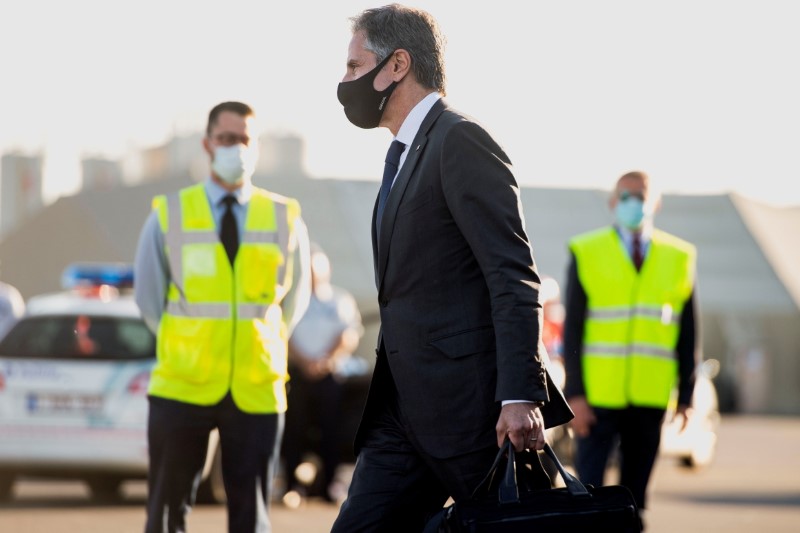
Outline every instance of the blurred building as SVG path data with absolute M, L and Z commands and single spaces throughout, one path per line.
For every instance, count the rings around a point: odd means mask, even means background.
M 260 156 L 258 166 L 258 173 L 266 175 L 278 175 L 301 176 L 307 175 L 304 165 L 305 157 L 305 144 L 302 138 L 293 134 L 265 134 L 259 140 Z
M 149 182 L 182 177 L 188 177 L 195 181 L 200 181 L 208 175 L 208 156 L 202 145 L 204 133 L 193 133 L 187 135 L 175 136 L 164 144 L 140 151 L 141 177 L 140 182 Z
M 7 153 L 2 156 L 0 164 L 0 238 L 9 233 L 36 213 L 43 207 L 42 176 L 43 157 L 39 155 L 26 155 L 19 153 Z
M 108 189 L 119 186 L 123 184 L 123 172 L 121 162 L 102 158 L 83 158 L 81 162 L 83 190 L 97 190 Z
M 800 227 L 800 207 L 776 208 L 733 194 L 703 195 L 665 194 L 657 226 L 694 243 L 698 250 L 698 297 L 703 356 L 720 360 L 721 369 L 716 381 L 723 410 L 752 413 L 800 415 L 800 268 L 800 246 L 796 245 Z M 161 156 L 162 173 L 139 185 L 87 191 L 57 200 L 0 240 L 4 280 L 16 286 L 25 298 L 59 288 L 61 272 L 68 263 L 79 261 L 133 261 L 140 228 L 149 212 L 153 195 L 170 192 L 206 177 L 209 163 L 199 136 L 181 150 L 164 147 L 151 150 L 154 165 Z M 267 160 L 253 179 L 256 185 L 299 199 L 311 237 L 327 251 L 333 265 L 333 282 L 355 294 L 366 330 L 358 354 L 372 361 L 379 325 L 373 269 L 370 226 L 379 184 L 375 181 L 320 179 L 307 176 L 303 170 L 303 141 L 279 136 L 261 147 Z M 567 240 L 573 235 L 612 222 L 607 206 L 607 190 L 545 188 L 521 186 L 521 200 L 538 270 L 564 284 L 568 259 Z M 202 158 L 202 171 L 192 175 L 184 165 Z M 169 160 L 170 154 L 183 154 L 184 170 Z M 190 145 L 199 147 L 193 160 Z
M 209 156 L 203 148 L 204 133 L 192 134 L 174 137 L 164 144 L 142 150 L 140 154 L 141 177 L 140 182 L 149 182 L 182 177 L 188 177 L 196 182 L 207 178 L 209 170 Z M 304 168 L 305 144 L 302 138 L 296 135 L 269 133 L 259 137 L 259 150 L 258 173 L 267 175 L 278 174 L 295 176 L 306 175 Z

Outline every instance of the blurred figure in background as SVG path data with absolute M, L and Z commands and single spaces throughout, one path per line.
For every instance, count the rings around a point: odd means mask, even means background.
M 340 376 L 351 361 L 363 333 L 361 318 L 355 299 L 349 292 L 331 283 L 331 264 L 328 256 L 318 245 L 312 244 L 311 262 L 312 282 L 312 294 L 308 309 L 301 319 L 289 341 L 289 362 L 288 407 L 282 455 L 284 459 L 287 491 L 282 501 L 289 507 L 297 507 L 305 496 L 318 496 L 332 503 L 345 496 L 344 490 L 334 485 L 342 447 L 343 416 L 342 412 L 343 386 Z M 310 486 L 299 481 L 297 470 L 310 450 L 315 451 L 321 460 L 321 466 Z
M 563 358 L 563 331 L 564 307 L 561 301 L 561 292 L 559 284 L 552 276 L 542 275 L 540 294 L 543 312 L 542 340 L 547 352 L 547 357 L 548 370 L 555 384 L 563 390 L 565 383 L 565 370 Z M 563 463 L 572 459 L 572 435 L 568 423 L 546 429 L 546 438 Z M 558 486 L 560 477 L 558 471 L 551 461 L 545 459 L 542 463 L 554 486 Z
M 10 284 L 0 281 L 0 337 L 2 337 L 16 322 L 25 312 L 25 302 L 18 289 Z
M 543 310 L 543 320 L 542 339 L 552 363 L 563 365 L 563 333 L 564 307 L 561 301 L 561 292 L 558 282 L 550 276 L 543 275 L 540 293 Z M 558 379 L 553 375 L 554 381 L 562 388 L 564 384 L 562 372 Z
M 678 388 L 678 414 L 685 418 L 692 397 L 697 356 L 695 293 L 695 246 L 654 227 L 654 217 L 660 205 L 660 198 L 651 188 L 647 174 L 635 170 L 619 178 L 608 203 L 616 221 L 613 225 L 579 235 L 569 241 L 571 256 L 567 274 L 564 334 L 564 354 L 566 366 L 565 394 L 576 417 L 570 422 L 576 437 L 575 467 L 582 482 L 602 486 L 608 458 L 618 442 L 620 447 L 620 483 L 630 489 L 641 512 L 646 506 L 646 490 L 659 446 L 662 423 L 674 386 Z

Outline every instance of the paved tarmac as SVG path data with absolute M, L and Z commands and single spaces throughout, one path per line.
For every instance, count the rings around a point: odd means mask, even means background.
M 800 532 L 800 418 L 786 417 L 723 416 L 719 432 L 719 441 L 714 462 L 704 470 L 693 471 L 677 466 L 671 461 L 659 461 L 652 481 L 647 519 L 648 533 L 694 532 L 710 533 L 715 532 L 743 533 L 762 532 Z
M 712 464 L 699 471 L 680 466 L 676 460 L 662 459 L 657 463 L 651 484 L 649 508 L 646 512 L 647 533 L 703 532 L 750 533 L 763 531 L 800 533 L 800 418 L 735 416 L 727 415 L 722 419 L 716 456 Z M 298 510 L 290 510 L 280 505 L 275 506 L 272 513 L 276 533 L 292 532 L 327 533 L 337 512 L 333 506 L 310 502 Z
M 660 459 L 656 466 L 650 492 L 650 504 L 647 513 L 647 533 L 759 533 L 763 532 L 800 533 L 800 417 L 724 416 L 721 423 L 716 458 L 710 466 L 702 470 L 689 470 L 668 459 Z M 128 501 L 121 505 L 99 506 L 88 501 L 86 489 L 78 483 L 27 482 L 17 484 L 15 503 L 0 505 L 0 532 L 44 533 L 52 531 L 90 533 L 113 531 L 119 533 L 142 531 L 144 516 L 144 484 L 127 483 Z M 271 511 L 274 533 L 328 533 L 337 512 L 336 506 L 310 500 L 294 511 L 276 502 Z M 223 506 L 197 506 L 189 516 L 188 533 L 225 533 L 226 514 Z
M 650 497 L 646 518 L 646 533 L 714 533 L 718 532 L 735 533 L 771 532 L 800 533 L 800 417 L 759 417 L 726 415 L 721 422 L 716 456 L 712 464 L 701 470 L 687 469 L 674 460 L 663 458 L 658 461 L 651 484 Z M 302 518 L 296 516 L 298 512 L 277 506 L 273 512 L 276 533 L 291 532 L 327 533 L 335 514 L 329 507 L 310 504 L 303 510 Z M 613 483 L 614 472 L 608 472 Z

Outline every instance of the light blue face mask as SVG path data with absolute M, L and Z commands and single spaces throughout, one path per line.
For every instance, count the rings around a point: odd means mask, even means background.
M 632 230 L 636 230 L 641 227 L 645 218 L 644 202 L 640 199 L 635 197 L 630 197 L 617 202 L 615 210 L 615 216 L 618 223 L 625 228 Z

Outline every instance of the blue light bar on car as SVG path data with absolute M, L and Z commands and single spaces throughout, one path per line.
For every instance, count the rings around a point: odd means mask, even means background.
M 133 285 L 133 266 L 123 263 L 75 263 L 67 266 L 62 275 L 62 288 L 69 289 L 106 285 L 113 286 L 119 288 L 131 288 Z

